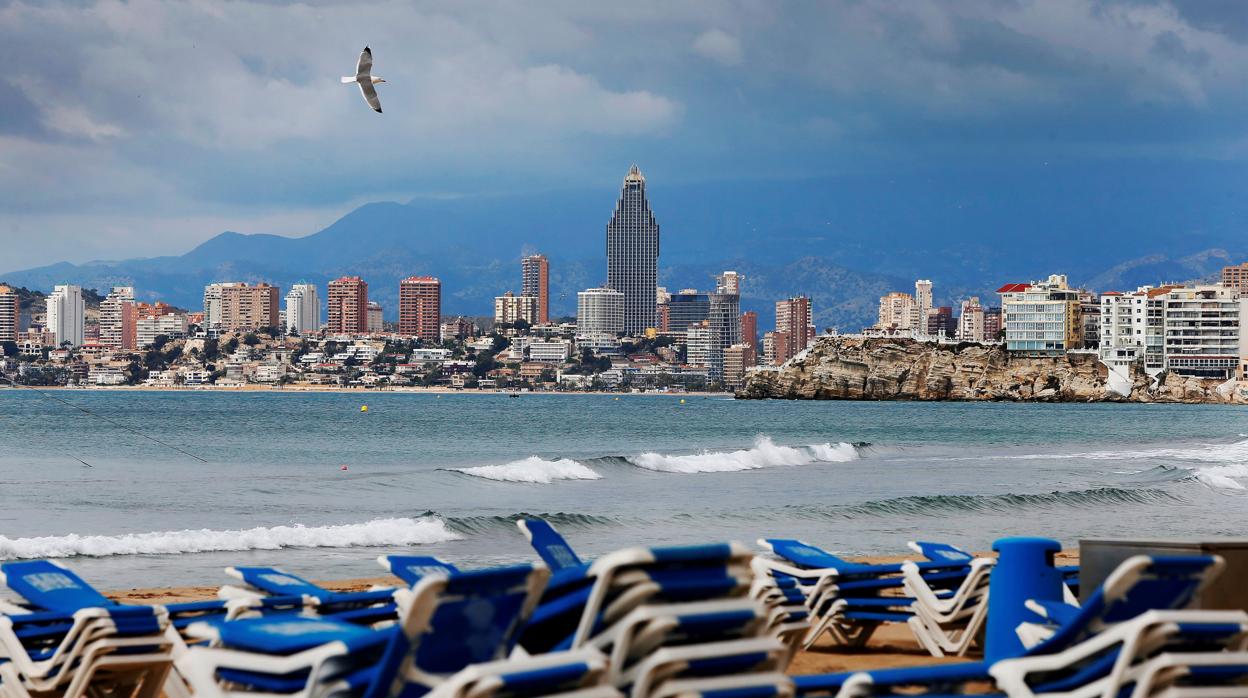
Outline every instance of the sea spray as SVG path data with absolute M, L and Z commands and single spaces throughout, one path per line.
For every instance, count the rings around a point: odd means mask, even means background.
M 433 517 L 376 519 L 363 523 L 317 526 L 293 525 L 231 530 L 204 529 L 108 535 L 69 535 L 25 538 L 0 537 L 0 560 L 88 556 L 92 557 L 258 550 L 275 550 L 294 547 L 321 548 L 377 547 L 431 544 L 460 539 L 461 535 L 449 529 L 443 520 Z

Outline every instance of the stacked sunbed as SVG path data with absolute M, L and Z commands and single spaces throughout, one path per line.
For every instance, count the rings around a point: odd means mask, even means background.
M 335 592 L 276 567 L 233 567 L 226 570 L 238 583 L 222 588 L 219 600 L 161 606 L 123 605 L 109 600 L 68 569 L 47 560 L 0 564 L 4 583 L 23 600 L 0 607 L 0 698 L 32 696 L 368 696 L 516 697 L 712 696 L 716 698 L 992 693 L 1014 696 L 1248 696 L 1248 613 L 1183 610 L 1222 568 L 1218 557 L 1132 558 L 1078 606 L 1051 564 L 1028 567 L 1011 561 L 1023 552 L 1048 560 L 1057 544 L 1043 540 L 1001 541 L 1001 563 L 937 543 L 911 544 L 926 560 L 895 565 L 857 565 L 799 540 L 760 540 L 770 556 L 756 555 L 740 544 L 625 549 L 586 561 L 545 521 L 530 518 L 519 525 L 543 562 L 468 571 L 430 556 L 390 555 L 378 560 L 402 584 L 356 592 Z M 932 654 L 962 654 L 985 648 L 984 660 L 919 668 L 791 677 L 784 674 L 797 648 L 827 637 L 838 643 L 860 645 L 887 622 L 905 624 Z

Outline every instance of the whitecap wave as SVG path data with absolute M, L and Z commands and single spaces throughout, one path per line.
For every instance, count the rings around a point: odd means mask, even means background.
M 97 557 L 154 554 L 176 554 L 227 551 L 272 550 L 295 547 L 322 548 L 373 547 L 431 544 L 459 539 L 460 535 L 449 529 L 443 520 L 434 517 L 377 519 L 362 523 L 319 526 L 292 525 L 232 530 L 205 529 L 110 535 L 72 535 L 19 538 L 0 537 L 0 560 L 77 557 L 82 556 Z
M 1217 490 L 1243 491 L 1248 489 L 1241 480 L 1248 480 L 1248 463 L 1202 467 L 1194 470 L 1196 478 L 1201 482 Z
M 454 469 L 454 471 L 477 477 L 498 481 L 541 484 L 550 484 L 557 480 L 596 480 L 602 477 L 599 473 L 572 459 L 545 460 L 535 456 L 527 458 L 502 465 L 493 465 Z
M 692 474 L 697 473 L 734 472 L 780 466 L 798 466 L 821 462 L 846 462 L 859 458 L 858 450 L 850 443 L 828 443 L 803 446 L 789 446 L 777 445 L 768 437 L 760 436 L 752 448 L 725 452 L 704 451 L 696 454 L 678 455 L 647 453 L 625 458 L 630 463 L 638 467 L 659 472 Z

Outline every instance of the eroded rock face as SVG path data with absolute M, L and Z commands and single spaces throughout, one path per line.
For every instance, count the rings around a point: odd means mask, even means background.
M 881 400 L 979 400 L 1077 402 L 1095 401 L 1248 403 L 1248 386 L 1167 374 L 1155 385 L 1140 367 L 1133 372 L 1129 397 L 1108 389 L 1108 369 L 1092 353 L 1074 353 L 1058 357 L 1031 358 L 1011 355 L 1000 345 L 942 344 L 898 338 L 823 337 L 804 355 L 789 362 L 778 371 L 754 371 L 737 393 L 738 398 Z

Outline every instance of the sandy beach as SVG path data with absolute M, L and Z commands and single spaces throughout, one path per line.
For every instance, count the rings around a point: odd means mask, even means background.
M 880 668 L 917 666 L 965 661 L 963 657 L 934 658 L 919 646 L 906 626 L 893 624 L 884 626 L 876 632 L 866 647 L 856 650 L 835 646 L 826 636 L 810 650 L 801 652 L 795 657 L 789 669 L 789 674 L 796 675 L 851 671 Z M 220 585 L 141 589 L 109 592 L 108 596 L 123 603 L 168 603 L 214 599 Z M 393 585 L 395 580 L 389 577 L 320 581 L 323 586 L 338 591 L 364 591 L 375 585 Z M 898 563 L 907 560 L 908 556 L 877 556 L 856 559 L 861 562 L 872 564 Z M 1057 565 L 1078 565 L 1078 550 L 1066 550 L 1057 555 Z

